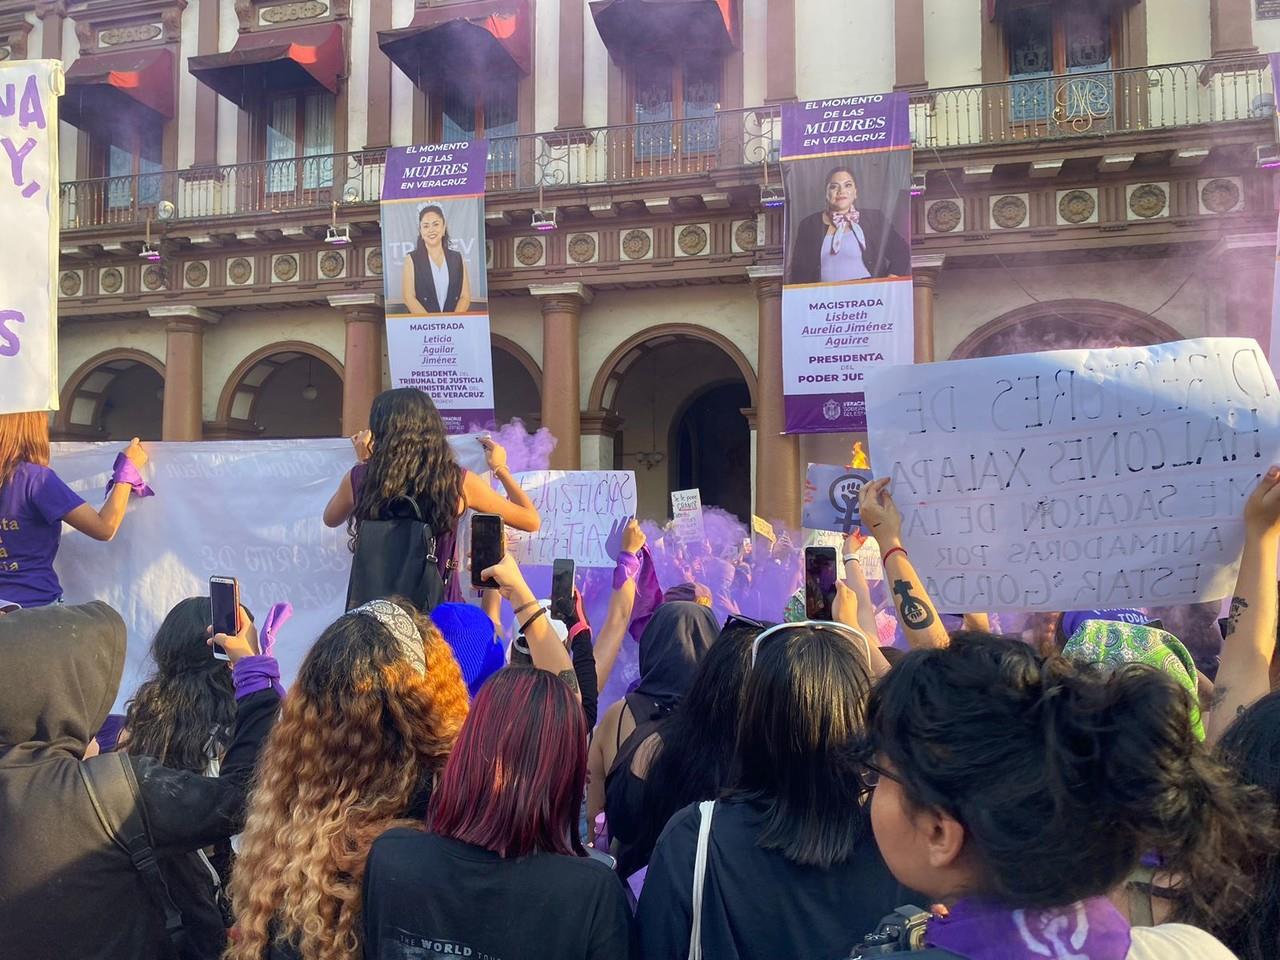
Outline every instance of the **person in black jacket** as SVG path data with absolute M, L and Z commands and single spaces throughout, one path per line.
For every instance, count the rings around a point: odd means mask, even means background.
M 419 235 L 414 248 L 404 262 L 402 281 L 402 295 L 407 309 L 414 314 L 428 314 L 466 312 L 471 304 L 471 288 L 463 255 L 452 248 L 443 208 L 437 205 L 427 205 L 418 214 Z
M 791 241 L 786 282 L 790 284 L 833 283 L 873 278 L 911 275 L 911 253 L 909 244 L 880 209 L 857 209 L 858 190 L 853 172 L 847 167 L 835 167 L 826 176 L 826 208 L 801 220 Z
M 123 960 L 172 956 L 164 919 L 126 853 L 112 842 L 96 814 L 79 769 L 94 732 L 106 719 L 122 678 L 127 632 L 119 615 L 103 602 L 25 610 L 0 617 L 0 677 L 4 677 L 4 695 L 0 699 L 0 938 L 4 955 L 32 960 Z M 231 658 L 238 698 L 233 733 L 218 778 L 169 768 L 146 756 L 129 755 L 154 853 L 161 859 L 193 851 L 236 833 L 242 825 L 247 789 L 260 748 L 274 721 L 280 697 L 271 681 L 279 672 L 273 658 L 254 655 L 253 626 L 247 622 L 240 636 L 218 638 Z M 185 919 L 190 907 L 176 890 L 171 892 Z

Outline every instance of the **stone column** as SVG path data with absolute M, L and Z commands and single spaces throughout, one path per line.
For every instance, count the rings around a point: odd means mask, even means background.
M 572 470 L 581 469 L 580 375 L 579 364 L 579 333 L 582 308 L 593 298 L 592 290 L 581 282 L 530 284 L 529 289 L 531 294 L 540 300 L 543 319 L 543 352 L 542 425 L 558 440 L 550 458 L 551 469 Z
M 924 41 L 925 35 L 924 0 L 894 0 L 894 26 L 896 71 L 895 90 L 914 90 L 927 88 Z
M 580 468 L 586 470 L 613 470 L 615 462 L 617 436 L 623 425 L 623 419 L 610 412 L 601 410 L 584 413 L 580 418 L 582 455 Z
M 1211 31 L 1211 54 L 1214 58 L 1239 56 L 1257 53 L 1253 38 L 1253 0 L 1211 0 L 1210 7 Z
M 191 305 L 148 307 L 150 317 L 166 321 L 166 340 L 165 383 L 162 414 L 162 439 L 166 441 L 197 441 L 203 439 L 203 335 L 206 326 L 216 323 L 219 318 L 216 313 Z
M 773 103 L 794 100 L 796 96 L 796 41 L 795 0 L 766 0 L 766 29 L 769 40 L 766 55 L 766 103 Z
M 925 363 L 934 361 L 935 324 L 934 299 L 936 284 L 945 260 L 945 254 L 916 255 L 912 259 L 912 269 L 914 292 L 914 363 Z
M 785 421 L 782 362 L 782 266 L 753 266 L 746 269 L 755 286 L 758 306 L 758 335 L 756 425 L 757 438 L 755 507 L 754 512 L 770 522 L 780 521 L 796 529 L 800 524 L 802 478 L 797 435 L 784 435 Z
M 347 437 L 367 427 L 372 401 L 382 389 L 382 330 L 385 318 L 382 295 L 371 293 L 336 294 L 327 298 L 330 306 L 342 312 L 345 320 L 345 344 L 343 376 L 342 428 Z

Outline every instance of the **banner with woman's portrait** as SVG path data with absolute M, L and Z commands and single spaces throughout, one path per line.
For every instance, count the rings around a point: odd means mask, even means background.
M 782 304 L 784 388 L 787 433 L 866 431 L 864 384 L 868 371 L 875 366 L 912 362 L 914 347 L 910 220 L 912 156 L 907 93 L 848 97 L 782 105 L 782 168 L 786 197 L 784 282 Z
M 385 306 L 392 387 L 416 387 L 431 395 L 451 435 L 489 426 L 493 419 L 492 365 L 487 295 L 484 210 L 487 145 L 484 141 L 388 149 L 381 207 L 381 225 Z

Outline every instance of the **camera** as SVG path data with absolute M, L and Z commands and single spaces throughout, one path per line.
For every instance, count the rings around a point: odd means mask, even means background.
M 926 925 L 931 913 L 913 905 L 906 905 L 899 908 L 881 920 L 875 931 L 867 935 L 861 944 L 855 948 L 848 960 L 862 960 L 866 958 L 891 955 L 901 952 L 923 949 Z

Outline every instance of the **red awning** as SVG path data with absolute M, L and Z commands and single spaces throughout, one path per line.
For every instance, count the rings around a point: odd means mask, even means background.
M 482 85 L 488 77 L 528 74 L 532 64 L 532 44 L 531 21 L 527 0 L 467 0 L 463 2 L 420 9 L 408 27 L 378 32 L 379 46 L 389 58 L 421 88 L 440 88 L 447 82 L 455 86 Z
M 196 78 L 242 108 L 264 88 L 315 85 L 336 93 L 345 62 L 345 53 L 341 26 L 335 22 L 276 29 L 241 34 L 231 51 L 189 58 L 190 71 Z
M 598 32 L 611 53 L 624 59 L 630 56 L 656 54 L 680 58 L 687 54 L 724 54 L 737 45 L 737 34 L 733 0 L 591 0 L 590 7 Z
M 176 81 L 173 52 L 167 48 L 151 48 L 142 50 L 87 54 L 78 58 L 66 72 L 66 92 L 60 103 L 60 117 L 78 127 L 143 109 L 154 119 L 168 120 L 174 116 Z

